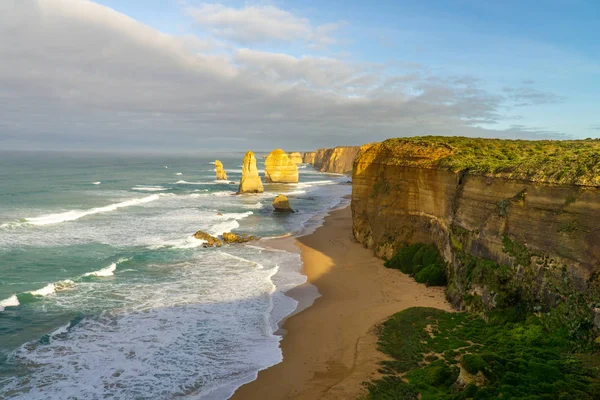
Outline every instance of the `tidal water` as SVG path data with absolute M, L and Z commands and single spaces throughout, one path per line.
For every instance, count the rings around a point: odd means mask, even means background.
M 0 399 L 227 399 L 238 386 L 255 378 L 258 371 L 281 361 L 280 336 L 275 334 L 278 322 L 295 309 L 297 303 L 283 292 L 304 282 L 299 255 L 248 244 L 206 248 L 191 235 L 199 229 L 215 235 L 230 231 L 268 237 L 301 232 L 318 223 L 326 211 L 340 204 L 351 190 L 346 177 L 316 172 L 309 165 L 300 166 L 300 184 L 266 184 L 264 195 L 235 195 L 241 172 L 242 153 L 192 156 L 120 155 L 56 153 L 1 153 L 0 158 Z M 274 214 L 270 201 L 279 193 L 287 194 L 297 214 Z M 214 158 L 221 159 L 231 182 L 215 182 Z M 259 171 L 264 169 L 263 161 L 259 159 Z

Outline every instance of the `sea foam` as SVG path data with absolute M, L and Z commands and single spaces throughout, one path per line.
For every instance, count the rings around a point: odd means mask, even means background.
M 160 198 L 157 194 L 149 196 L 143 198 L 133 199 L 113 204 L 107 206 L 94 208 L 86 210 L 73 210 L 61 213 L 50 214 L 32 218 L 25 218 L 25 220 L 28 224 L 37 225 L 44 225 L 53 224 L 76 220 L 89 215 L 114 211 L 120 208 L 138 205 L 154 201 Z
M 4 311 L 6 307 L 16 307 L 20 304 L 18 299 L 16 295 L 14 295 L 10 297 L 1 301 L 0 302 L 0 312 Z
M 31 294 L 29 295 L 44 297 L 59 291 L 67 290 L 73 287 L 76 283 L 71 280 L 64 280 L 48 284 L 42 288 L 37 290 L 26 292 L 26 294 Z
M 118 264 L 129 260 L 129 258 L 122 258 L 117 261 L 113 263 L 112 263 L 108 266 L 99 270 L 83 274 L 82 277 L 87 277 L 91 276 L 100 277 L 106 277 L 113 276 Z

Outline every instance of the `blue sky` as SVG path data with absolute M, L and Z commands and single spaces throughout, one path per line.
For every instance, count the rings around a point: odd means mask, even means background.
M 196 95 L 209 85 L 226 84 L 205 93 L 231 93 L 232 104 L 246 97 L 255 99 L 251 105 L 246 101 L 226 111 L 229 98 L 185 98 L 180 106 L 166 111 L 176 101 L 163 99 L 149 85 L 134 90 L 158 101 L 152 104 L 133 99 L 120 110 L 118 128 L 133 133 L 144 117 L 122 118 L 123 112 L 145 112 L 170 118 L 168 131 L 179 131 L 188 139 L 195 124 L 210 130 L 219 129 L 243 143 L 248 139 L 233 133 L 240 126 L 250 126 L 258 136 L 289 130 L 291 145 L 298 146 L 297 133 L 309 126 L 316 144 L 355 144 L 386 137 L 428 133 L 527 138 L 600 137 L 600 2 L 591 0 L 501 1 L 456 0 L 386 1 L 277 1 L 269 2 L 235 1 L 205 2 L 189 0 L 98 0 L 102 8 L 83 0 L 37 0 L 41 9 L 51 9 L 64 25 L 73 24 L 82 40 L 63 50 L 71 54 L 95 51 L 112 57 L 95 59 L 97 70 L 116 71 L 114 64 L 139 66 L 139 76 L 169 76 L 164 84 L 174 91 L 180 80 L 186 79 Z M 117 87 L 124 77 L 102 72 L 106 84 L 95 87 L 64 81 L 56 84 L 88 98 L 109 87 Z M 36 34 L 21 31 L 12 41 L 45 40 L 44 29 L 57 35 L 53 20 L 40 13 Z M 116 124 L 104 105 L 90 104 L 86 110 L 98 131 Z M 90 66 L 74 59 L 56 67 L 72 69 L 74 77 Z M 145 65 L 129 54 L 144 56 L 151 52 L 156 61 Z M 189 67 L 177 62 L 193 56 L 196 69 L 188 77 Z M 115 43 L 131 41 L 133 47 L 114 52 Z M 164 141 L 165 128 L 156 128 L 156 143 Z M 71 130 L 61 118 L 60 129 Z M 43 135 L 31 127 L 32 135 L 39 138 Z M 79 13 L 69 12 L 76 5 L 82 7 Z M 59 78 L 54 74 L 45 78 L 53 82 Z M 164 45 L 158 33 L 167 34 Z M 24 17 L 33 10 L 22 8 Z M 236 115 L 243 108 L 248 114 Z M 133 21 L 121 20 L 125 14 Z
M 600 136 L 600 131 L 593 129 L 600 123 L 600 2 L 592 0 L 498 1 L 464 0 L 374 1 L 307 1 L 251 2 L 228 1 L 220 3 L 237 9 L 249 4 L 272 5 L 307 18 L 316 25 L 330 22 L 345 21 L 344 25 L 338 32 L 341 43 L 328 49 L 311 53 L 341 56 L 358 62 L 397 63 L 417 63 L 442 76 L 469 75 L 480 80 L 486 89 L 500 91 L 505 87 L 523 85 L 557 97 L 551 103 L 506 110 L 507 115 L 512 114 L 521 118 L 502 122 L 495 126 L 526 125 L 561 132 L 579 137 Z M 100 2 L 166 32 L 203 34 L 191 18 L 182 11 L 185 7 L 202 4 L 194 1 L 128 1 L 102 0 Z M 306 49 L 283 43 L 275 47 L 255 46 L 262 49 L 287 52 L 297 56 L 306 55 Z

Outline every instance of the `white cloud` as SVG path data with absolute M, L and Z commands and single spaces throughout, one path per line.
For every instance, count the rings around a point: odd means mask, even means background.
M 243 49 L 227 54 L 213 55 L 209 50 L 217 44 L 208 39 L 167 35 L 106 7 L 84 0 L 9 0 L 0 6 L 0 148 L 128 147 L 161 149 L 244 148 L 265 149 L 276 146 L 304 149 L 343 144 L 358 144 L 393 136 L 428 134 L 499 135 L 473 126 L 477 121 L 492 123 L 500 118 L 498 110 L 504 99 L 478 89 L 475 81 L 428 79 L 425 73 L 400 76 L 388 73 L 382 65 L 358 65 L 332 58 L 308 56 L 301 57 Z M 517 129 L 509 133 L 518 137 Z
M 206 3 L 198 7 L 191 7 L 186 10 L 195 19 L 197 23 L 206 28 L 216 37 L 220 37 L 244 44 L 248 44 L 275 41 L 300 41 L 315 47 L 334 45 L 337 41 L 332 35 L 343 23 L 331 23 L 318 26 L 313 26 L 309 20 L 295 15 L 289 12 L 273 6 L 247 6 L 238 9 L 214 3 Z

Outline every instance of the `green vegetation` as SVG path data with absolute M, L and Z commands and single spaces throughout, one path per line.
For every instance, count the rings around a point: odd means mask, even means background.
M 450 400 L 473 399 L 575 399 L 588 400 L 600 398 L 600 369 L 596 366 L 583 363 L 580 357 L 571 353 L 572 349 L 579 347 L 565 334 L 565 330 L 548 327 L 541 318 L 531 315 L 526 318 L 515 319 L 513 315 L 497 314 L 487 322 L 476 316 L 465 313 L 452 313 L 430 308 L 411 308 L 396 314 L 383 324 L 380 330 L 379 349 L 391 358 L 383 362 L 380 370 L 384 375 L 381 379 L 366 383 L 367 392 L 366 399 L 373 400 L 431 399 Z M 598 361 L 598 353 L 594 352 L 585 359 Z
M 534 181 L 574 184 L 592 186 L 600 186 L 600 140 L 537 141 L 489 139 L 460 137 L 426 136 L 422 137 L 400 138 L 386 140 L 383 145 L 394 150 L 390 154 L 389 162 L 401 165 L 419 165 L 425 167 L 449 169 L 456 172 L 461 171 L 477 174 L 496 175 Z
M 403 273 L 413 275 L 416 281 L 431 286 L 443 286 L 447 284 L 446 269 L 446 265 L 438 250 L 434 245 L 412 244 L 402 248 L 389 260 L 383 264 L 388 268 L 400 269 Z

